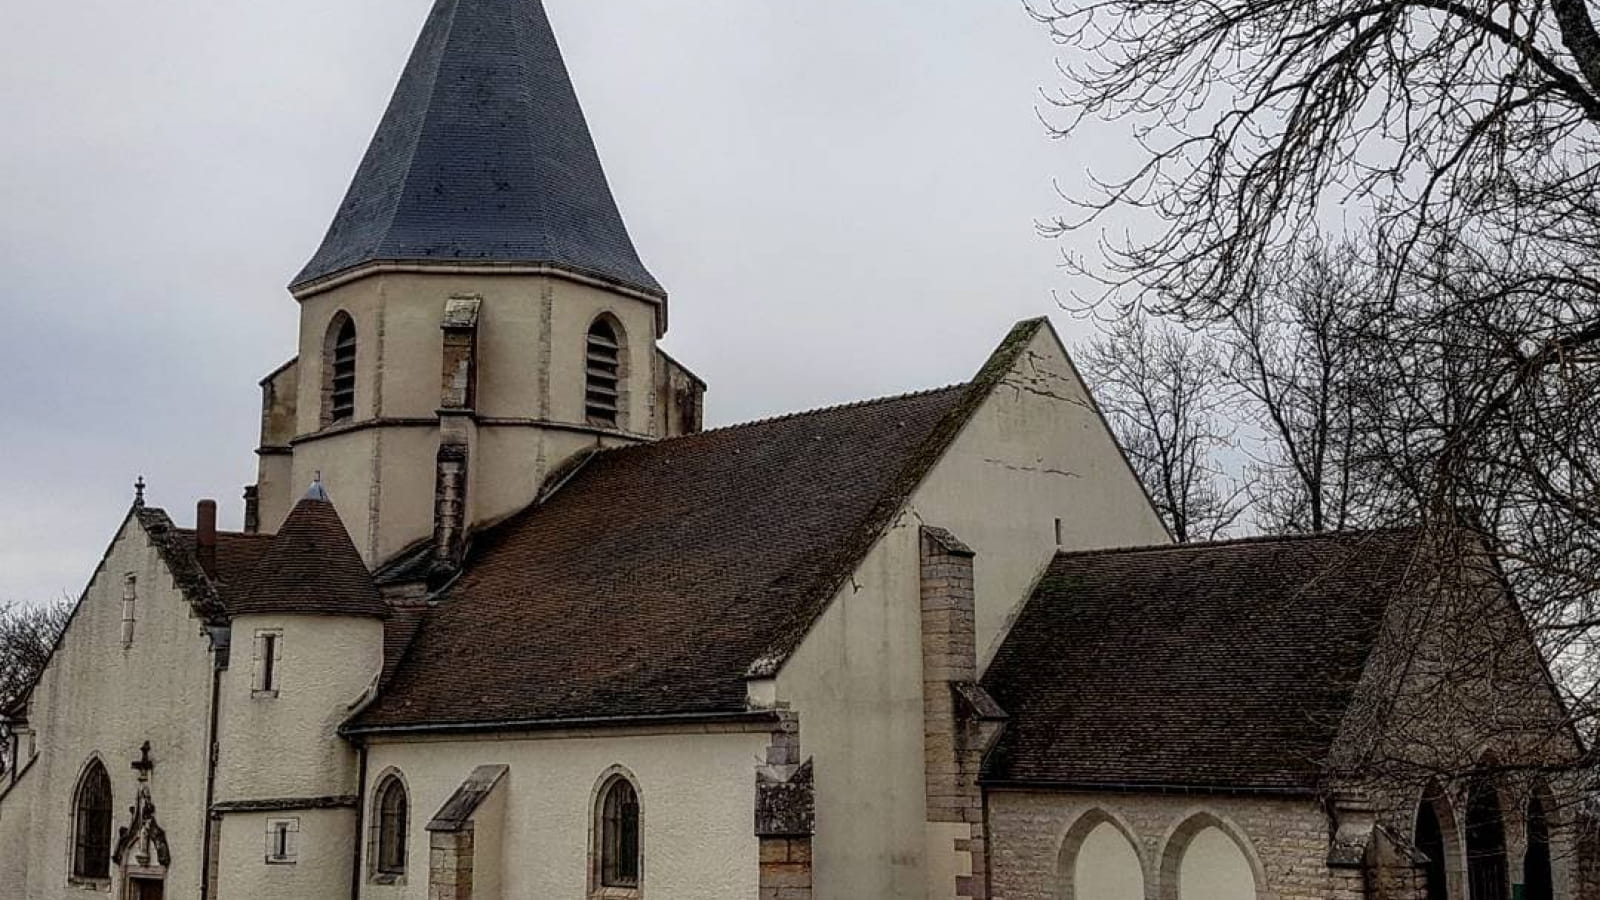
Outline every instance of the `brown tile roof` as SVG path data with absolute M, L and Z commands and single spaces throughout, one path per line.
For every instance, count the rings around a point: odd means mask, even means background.
M 388 617 L 389 607 L 380 597 L 368 571 L 331 502 L 308 495 L 296 505 L 255 565 L 247 587 L 229 606 L 230 615 L 279 614 Z
M 424 624 L 386 691 L 350 726 L 355 730 L 641 718 L 745 711 L 747 677 L 772 677 L 975 410 L 1048 322 L 1042 319 L 1018 323 L 970 384 L 804 413 L 594 454 L 573 472 L 562 488 L 476 539 L 462 575 Z
M 1304 791 L 1313 788 L 1371 648 L 1386 604 L 1400 593 L 1418 544 L 1414 531 L 1390 531 L 1063 554 L 1049 568 L 982 679 L 984 685 L 1011 717 L 1007 730 L 985 763 L 986 780 L 1076 786 L 1172 786 Z
M 744 710 L 746 676 L 753 664 L 809 625 L 842 566 L 886 497 L 899 497 L 898 480 L 966 393 L 960 387 L 794 416 L 598 454 L 559 492 L 478 539 L 464 575 L 418 636 L 388 689 L 360 720 L 360 727 L 634 717 Z
M 231 612 L 233 606 L 243 595 L 258 562 L 272 542 L 272 535 L 219 531 L 216 556 L 217 570 L 213 584 L 224 606 Z M 193 529 L 176 529 L 174 533 L 180 538 L 182 551 L 192 556 L 195 551 L 195 533 Z

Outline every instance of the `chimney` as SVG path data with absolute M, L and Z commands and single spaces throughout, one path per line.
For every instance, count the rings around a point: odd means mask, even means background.
M 217 505 L 215 500 L 203 499 L 197 503 L 196 536 L 196 556 L 199 564 L 209 578 L 216 578 L 216 564 L 217 532 L 216 525 Z
M 243 531 L 248 534 L 258 534 L 260 529 L 260 510 L 259 485 L 249 485 L 244 488 L 244 514 Z

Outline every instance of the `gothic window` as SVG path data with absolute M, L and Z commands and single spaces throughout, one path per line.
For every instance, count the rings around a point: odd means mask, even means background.
M 1161 858 L 1159 900 L 1255 900 L 1263 895 L 1263 880 L 1248 839 L 1233 825 L 1210 813 L 1200 812 L 1189 818 L 1170 837 Z
M 78 878 L 93 879 L 109 879 L 112 835 L 112 790 L 109 777 L 104 767 L 98 760 L 93 760 L 80 779 L 75 798 L 73 875 Z
M 1060 850 L 1057 863 L 1057 896 L 1063 900 L 1142 900 L 1146 896 L 1142 862 L 1136 845 L 1128 832 L 1105 811 L 1093 810 L 1083 815 L 1069 830 Z
M 619 326 L 607 316 L 596 320 L 588 331 L 586 342 L 585 414 L 588 424 L 605 427 L 620 427 L 625 395 L 625 359 L 623 335 Z
M 381 875 L 400 875 L 405 872 L 407 855 L 408 801 L 405 786 L 399 777 L 391 775 L 381 783 L 377 796 L 377 845 L 375 857 L 376 871 Z
M 1425 856 L 1424 873 L 1425 900 L 1449 900 L 1450 830 L 1446 820 L 1450 812 L 1444 801 L 1442 791 L 1435 786 L 1431 786 L 1425 791 L 1418 810 L 1414 838 L 1416 849 Z
M 357 334 L 354 321 L 348 314 L 341 312 L 335 316 L 329 327 L 324 347 L 323 384 L 324 408 L 322 425 L 326 426 L 346 422 L 354 418 L 355 403 L 357 347 Z
M 600 847 L 599 883 L 603 887 L 637 888 L 640 881 L 640 809 L 636 790 L 632 782 L 622 775 L 616 775 L 608 782 L 601 792 L 599 829 Z
M 1486 776 L 1474 779 L 1469 789 L 1466 828 L 1467 861 L 1470 900 L 1507 900 L 1509 894 L 1505 834 L 1498 792 L 1493 781 Z
M 1550 827 L 1545 804 L 1537 791 L 1529 801 L 1527 812 L 1527 847 L 1524 859 L 1523 881 L 1524 885 L 1523 900 L 1553 900 L 1553 877 L 1551 861 Z

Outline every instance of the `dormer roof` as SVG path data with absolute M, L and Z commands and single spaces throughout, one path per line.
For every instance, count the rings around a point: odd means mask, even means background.
M 232 615 L 313 615 L 387 618 L 390 607 L 382 600 L 357 549 L 319 482 L 292 510 L 255 567 L 249 585 L 232 605 Z
M 543 267 L 627 288 L 659 301 L 665 292 L 640 260 L 617 207 L 547 15 L 540 0 L 437 0 L 381 123 L 319 250 L 290 287 L 299 296 L 369 264 L 435 264 Z

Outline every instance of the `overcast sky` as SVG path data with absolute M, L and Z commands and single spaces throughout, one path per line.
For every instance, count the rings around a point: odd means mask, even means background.
M 317 246 L 377 123 L 432 0 L 61 0 L 13 8 L 0 32 L 0 378 L 0 599 L 35 600 L 79 593 L 129 503 L 136 474 L 150 481 L 150 500 L 189 525 L 196 497 L 218 497 L 225 527 L 238 527 L 241 486 L 254 481 L 260 377 L 292 355 L 298 309 L 284 287 Z M 714 424 L 966 380 L 1015 319 L 1050 313 L 1071 342 L 1088 327 L 1060 313 L 1051 294 L 1068 286 L 1057 266 L 1059 247 L 1035 235 L 1035 221 L 1062 210 L 1052 184 L 1080 179 L 1086 165 L 1132 148 L 1113 132 L 1053 143 L 1037 120 L 1041 88 L 1056 85 L 1055 46 L 1016 0 L 550 0 L 548 4 L 617 197 L 643 259 L 672 294 L 672 328 L 663 346 L 709 381 L 708 418 Z

